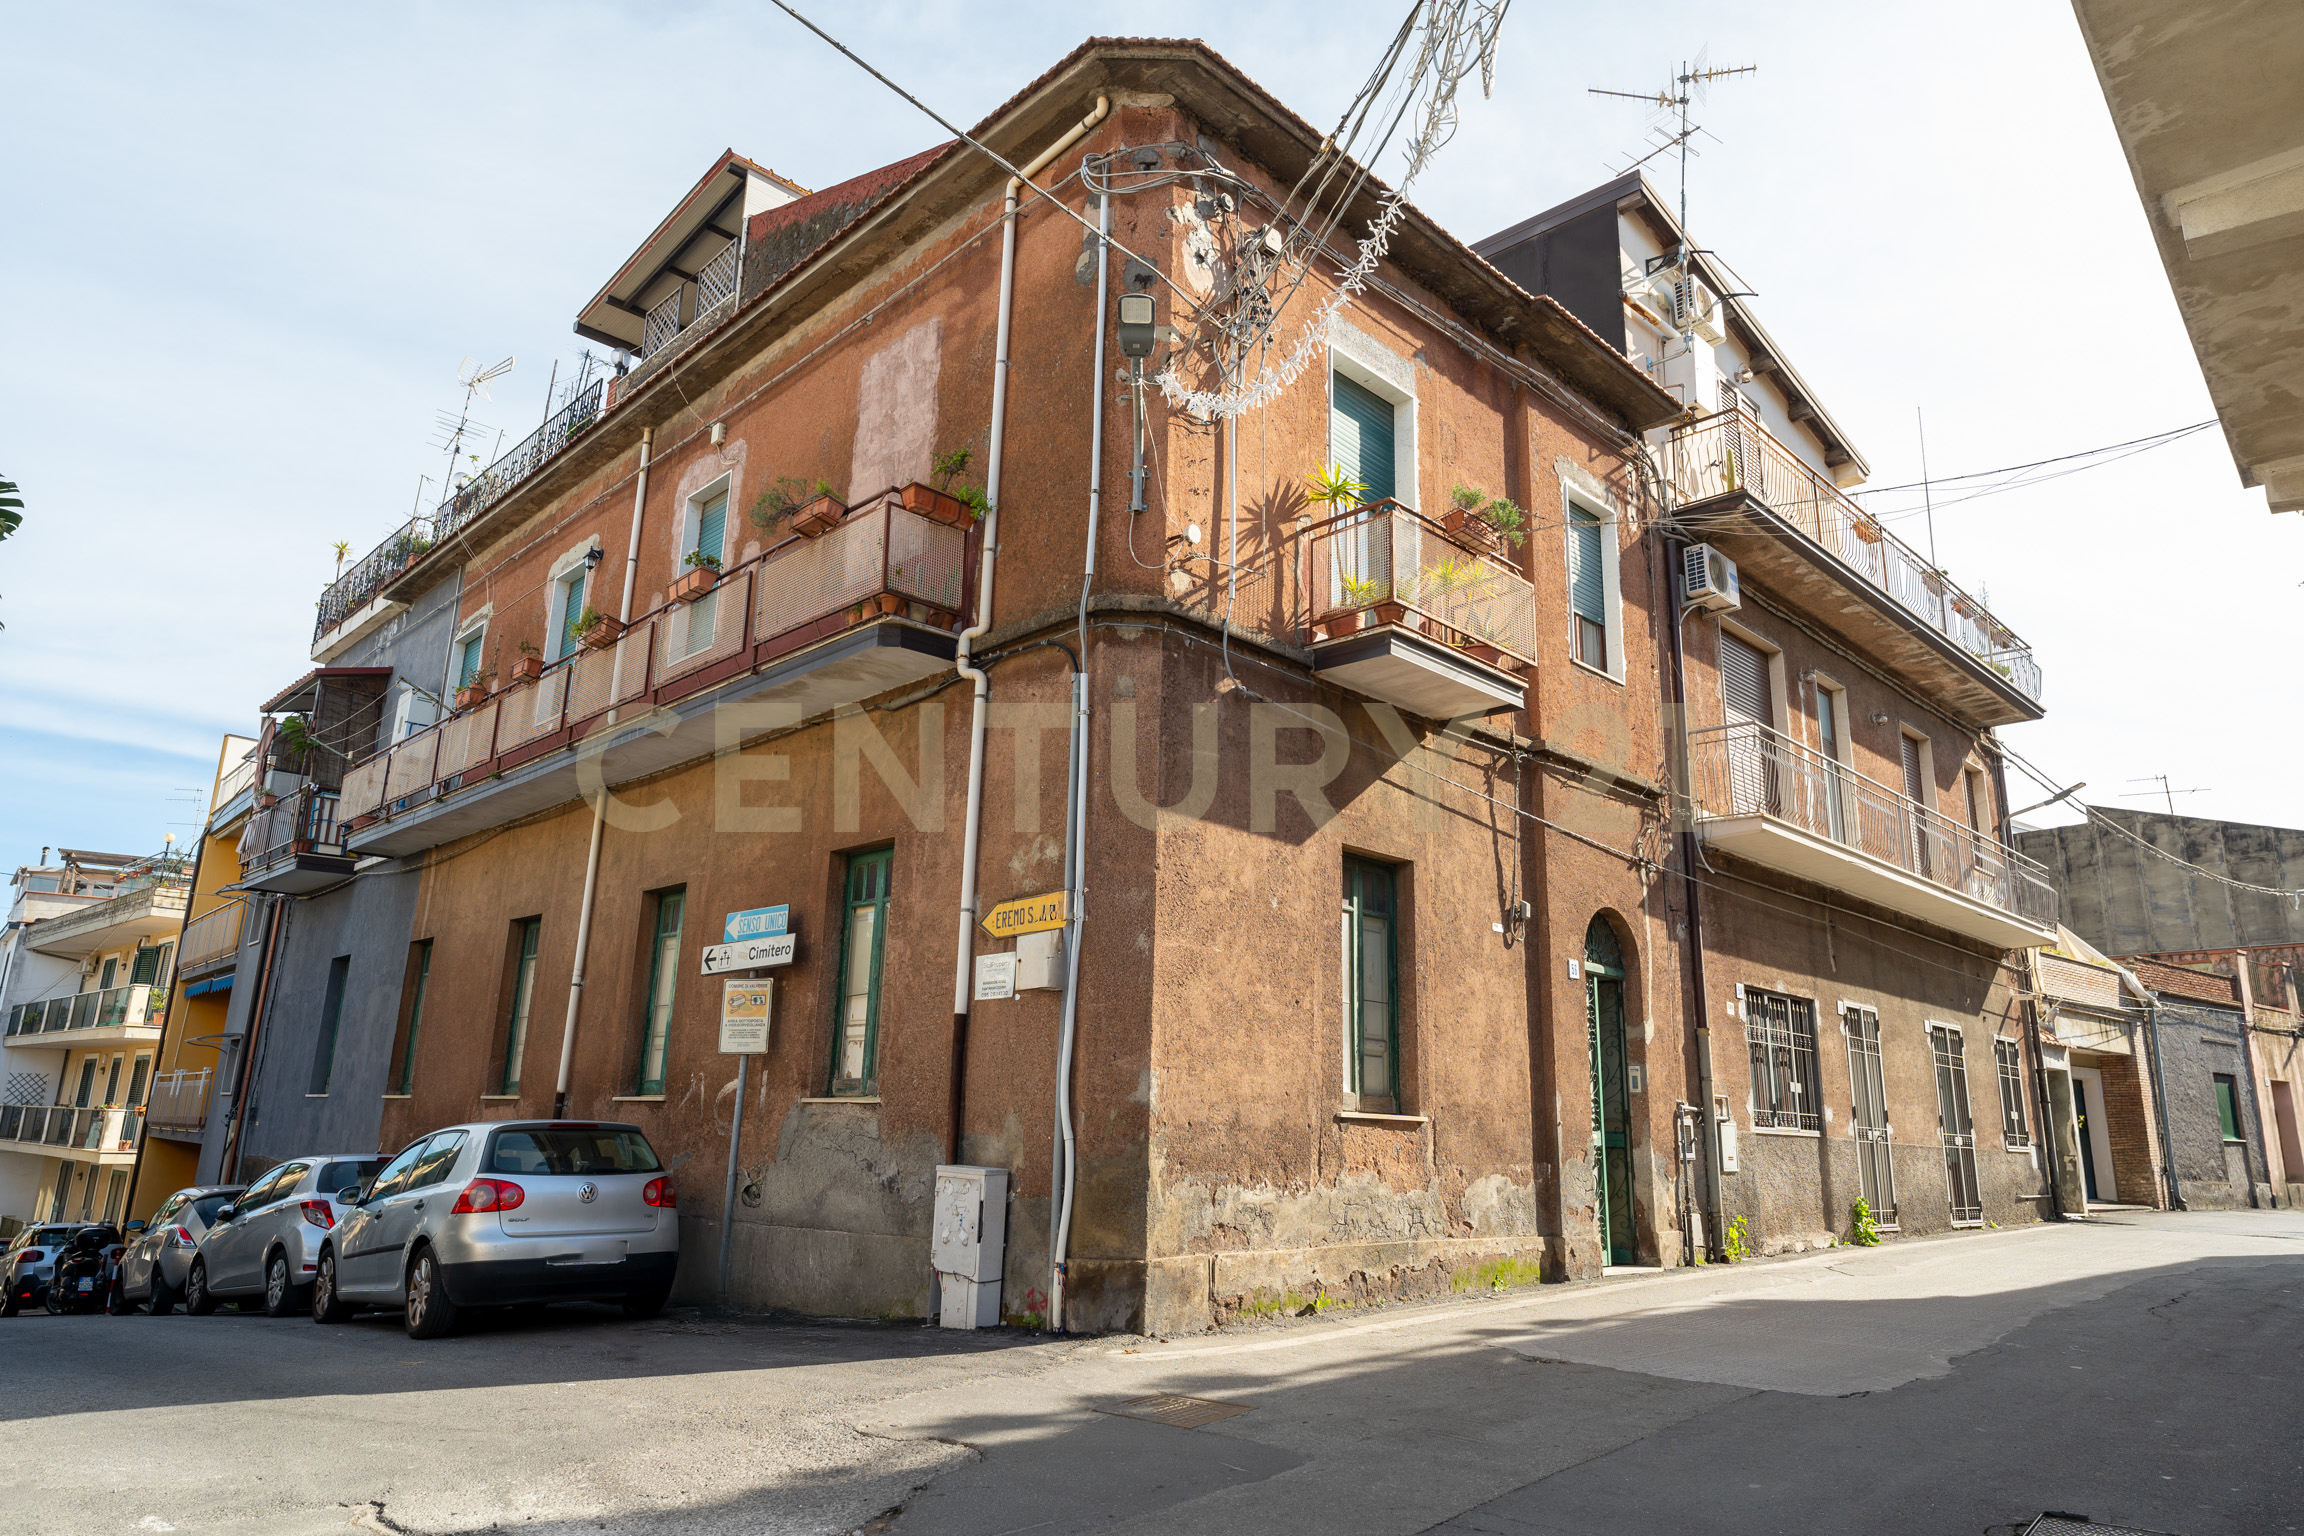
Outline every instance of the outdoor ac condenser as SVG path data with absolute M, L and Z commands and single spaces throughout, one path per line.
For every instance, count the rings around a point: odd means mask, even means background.
M 1687 548 L 1684 554 L 1683 585 L 1685 603 L 1708 610 L 1737 610 L 1740 606 L 1740 591 L 1737 569 L 1735 563 L 1708 544 L 1696 544 Z
M 940 1327 L 970 1329 L 995 1326 L 1000 1322 L 999 1300 L 1004 1259 L 1005 1218 L 1009 1170 L 989 1167 L 945 1165 L 937 1167 L 930 1258 L 938 1282 Z

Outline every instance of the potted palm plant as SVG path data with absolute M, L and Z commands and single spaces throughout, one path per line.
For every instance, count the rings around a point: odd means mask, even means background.
M 679 602 L 693 602 L 714 589 L 720 577 L 721 559 L 717 556 L 698 549 L 685 556 L 683 573 L 670 588 L 670 599 Z

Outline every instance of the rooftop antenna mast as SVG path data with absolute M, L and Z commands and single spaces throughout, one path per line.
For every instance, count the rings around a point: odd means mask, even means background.
M 463 450 L 465 439 L 473 427 L 471 408 L 475 396 L 484 401 L 493 401 L 488 386 L 495 380 L 512 371 L 515 359 L 509 356 L 495 365 L 480 369 L 467 357 L 459 369 L 457 377 L 465 392 L 463 404 L 453 427 L 449 427 L 443 412 L 441 424 L 445 430 L 447 461 L 444 477 L 444 497 L 453 493 L 456 462 Z
M 2160 786 L 2158 791 L 2166 801 L 2169 816 L 2177 816 L 2173 798 L 2175 794 L 2192 794 L 2210 792 L 2212 787 L 2195 787 L 2180 791 L 2171 790 L 2169 776 L 2161 774 L 2130 779 L 2126 782 L 2155 783 Z M 2124 794 L 2121 798 L 2149 798 L 2151 791 Z

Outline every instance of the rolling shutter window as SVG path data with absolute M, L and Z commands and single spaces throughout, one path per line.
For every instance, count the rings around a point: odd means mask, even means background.
M 1333 372 L 1331 428 L 1335 459 L 1347 476 L 1366 485 L 1365 499 L 1372 502 L 1396 495 L 1394 415 L 1393 404 L 1341 374 Z
M 1585 508 L 1571 505 L 1568 532 L 1568 567 L 1574 652 L 1577 659 L 1604 671 L 1608 666 L 1604 597 L 1603 526 L 1598 516 Z
M 1767 656 L 1757 647 L 1735 635 L 1722 633 L 1719 659 L 1722 696 L 1725 715 L 1730 723 L 1772 724 L 1774 714 L 1771 707 Z
M 1908 735 L 1900 737 L 1901 765 L 1905 795 L 1916 803 L 1926 804 L 1927 799 L 1922 778 L 1919 740 Z
M 727 500 L 725 491 L 718 493 L 698 508 L 697 537 L 692 550 L 718 558 L 723 557 Z

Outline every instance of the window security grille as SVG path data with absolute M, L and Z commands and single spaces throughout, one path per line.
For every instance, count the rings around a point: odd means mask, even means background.
M 1842 1018 L 1849 1054 L 1851 1082 L 1852 1134 L 1858 1157 L 1860 1192 L 1879 1227 L 1896 1227 L 1896 1201 L 1890 1127 L 1886 1114 L 1883 1070 L 1877 1013 L 1872 1009 L 1851 1005 L 1844 1007 Z
M 2019 1043 L 2012 1039 L 1996 1036 L 1994 1043 L 2003 1119 L 2003 1133 L 2006 1146 L 2016 1148 L 2030 1146 L 2024 1106 Z
M 1821 1108 L 1817 1071 L 1814 1003 L 1809 1000 L 1747 989 L 1745 997 L 1752 1074 L 1753 1122 L 1756 1127 L 1820 1130 Z
M 1953 1225 L 1976 1225 L 1983 1219 L 1962 1036 L 1956 1030 L 1932 1025 L 1928 1030 L 1933 1054 L 1939 1102 L 1940 1135 L 1947 1168 L 1949 1214 Z

